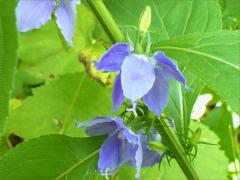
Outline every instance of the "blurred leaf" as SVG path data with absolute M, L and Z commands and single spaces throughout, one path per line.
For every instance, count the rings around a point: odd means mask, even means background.
M 19 34 L 20 42 L 19 56 L 21 63 L 19 68 L 28 72 L 39 78 L 46 79 L 60 75 L 68 73 L 79 72 L 84 70 L 78 60 L 79 58 L 80 51 L 91 43 L 92 35 L 95 25 L 94 19 L 91 13 L 87 8 L 82 5 L 78 5 L 78 12 L 76 30 L 75 34 L 73 38 L 74 44 L 74 48 L 69 47 L 66 43 L 61 34 L 56 24 L 54 19 L 49 22 L 45 25 L 39 29 Z
M 10 149 L 4 137 L 1 136 L 0 139 L 0 160 L 4 154 Z
M 194 159 L 193 164 L 194 168 L 195 168 L 200 179 L 227 179 L 228 163 L 227 159 L 225 156 L 223 151 L 219 149 L 219 145 L 214 145 L 198 144 L 198 150 L 197 157 Z M 148 168 L 142 168 L 141 173 L 141 179 L 149 179 L 154 180 L 167 179 L 176 180 L 183 179 L 187 179 L 174 159 L 170 163 L 170 167 L 167 161 L 168 160 L 164 159 L 160 167 L 160 172 L 159 169 L 159 165 L 155 165 L 154 167 Z M 200 123 L 191 123 L 191 129 L 195 130 L 200 127 L 202 131 L 202 135 L 200 141 L 216 144 L 218 143 L 219 139 L 213 132 L 209 130 L 207 126 L 203 125 Z M 134 176 L 135 170 L 132 168 L 127 167 L 123 167 L 120 171 L 118 178 L 119 180 L 124 179 L 130 180 L 134 180 Z
M 187 86 L 189 86 L 189 89 L 187 89 L 178 82 L 171 82 L 170 94 L 167 109 L 169 112 L 169 116 L 173 118 L 175 125 L 177 131 L 180 137 L 187 137 L 188 135 L 189 128 L 191 115 L 193 106 L 197 98 L 204 86 L 204 83 L 195 77 L 187 70 L 183 71 L 184 75 L 187 80 Z
M 233 126 L 233 122 L 231 113 L 228 111 L 226 105 L 224 105 L 220 107 L 216 107 L 211 111 L 208 114 L 203 120 L 202 118 L 202 122 L 206 125 L 217 134 L 220 139 L 219 145 L 220 144 L 222 149 L 224 150 L 230 161 L 235 161 L 233 160 L 237 159 L 237 151 L 236 153 L 237 144 Z
M 73 138 L 63 135 L 50 135 L 46 136 L 43 136 L 29 141 L 18 146 L 14 149 L 8 152 L 0 161 L 0 179 L 27 179 L 31 178 L 38 179 L 77 179 L 80 177 L 84 179 L 95 179 L 100 175 L 96 173 L 97 167 L 97 163 L 99 150 L 101 145 L 103 141 L 103 137 L 79 138 Z
M 87 75 L 82 73 L 63 75 L 60 79 L 54 81 L 33 91 L 33 96 L 28 98 L 22 102 L 22 106 L 13 111 L 10 117 L 8 127 L 8 134 L 13 133 L 25 139 L 36 137 L 47 134 L 54 133 L 65 133 L 72 136 L 83 136 L 82 130 L 77 129 L 73 120 L 76 118 L 82 121 L 89 120 L 98 115 L 111 115 L 111 96 L 110 89 L 103 88 L 102 86 L 88 78 Z
M 16 1 L 10 1 L 0 0 L 0 135 L 2 134 L 5 128 L 5 123 L 7 115 L 8 117 L 9 105 L 9 100 L 13 83 L 13 78 L 17 62 L 17 52 L 16 54 L 17 46 L 17 35 L 16 26 L 15 11 Z
M 27 72 L 22 70 L 16 70 L 14 86 L 12 93 L 12 97 L 16 97 L 17 98 L 22 99 L 32 94 L 32 88 L 38 87 L 45 83 L 44 82 L 42 79 L 39 79 Z
M 228 31 L 223 32 L 188 35 L 175 39 L 167 41 L 160 42 L 154 45 L 154 50 L 162 50 L 170 57 L 176 60 L 180 63 L 184 65 L 191 73 L 200 79 L 204 82 L 211 88 L 216 91 L 219 96 L 230 105 L 233 111 L 240 112 L 240 91 L 236 91 L 240 86 L 240 82 L 238 78 L 240 75 L 239 56 L 240 58 L 240 31 L 234 31 L 232 32 Z
M 223 25 L 224 29 L 227 29 L 232 30 L 236 29 L 240 30 L 240 1 L 238 0 L 219 0 L 222 7 L 223 17 Z
M 217 0 L 205 1 L 183 0 L 179 1 L 171 0 L 164 1 L 156 0 L 130 0 L 132 1 L 126 0 L 116 1 L 108 0 L 104 0 L 104 1 L 112 15 L 119 25 L 130 29 L 138 27 L 139 17 L 142 11 L 146 6 L 150 6 L 152 10 L 152 22 L 149 30 L 158 33 L 158 40 L 164 40 L 177 37 L 182 35 L 187 34 L 198 32 L 207 32 L 212 31 L 221 30 L 222 26 L 221 15 L 221 10 Z

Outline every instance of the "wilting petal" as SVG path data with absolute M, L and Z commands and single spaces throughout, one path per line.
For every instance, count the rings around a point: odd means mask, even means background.
M 81 1 L 77 0 L 67 0 L 69 1 L 63 0 L 65 1 L 60 0 L 59 2 L 59 6 L 55 13 L 55 14 L 57 18 L 57 24 L 61 31 L 68 44 L 72 46 L 72 38 L 74 34 L 75 30 L 76 22 L 76 4 L 77 4 Z
M 134 102 L 143 97 L 152 87 L 155 80 L 154 67 L 150 62 L 149 64 L 147 57 L 140 55 L 130 55 L 125 58 L 125 59 L 122 65 L 121 70 L 121 80 L 123 91 L 124 96 L 128 98 L 133 102 Z
M 77 124 L 78 129 L 79 128 L 83 127 L 87 127 L 86 132 L 89 136 L 98 136 L 100 135 L 113 133 L 115 130 L 116 132 L 117 126 L 114 118 L 110 117 L 97 117 L 92 120 L 93 121 L 88 121 L 80 123 Z
M 116 76 L 113 90 L 112 94 L 113 108 L 113 112 L 114 112 L 120 107 L 122 103 L 124 98 L 122 88 L 121 82 L 121 78 L 120 74 Z
M 95 67 L 96 65 L 96 69 L 100 70 L 113 72 L 116 71 L 120 71 L 121 66 L 123 61 L 126 56 L 131 55 L 129 54 L 133 51 L 133 47 L 129 44 L 125 43 L 118 43 L 114 45 L 101 57 L 100 62 L 96 62 Z
M 183 75 L 179 70 L 175 64 L 162 52 L 161 51 L 157 51 L 154 55 L 154 57 L 156 60 L 158 65 L 160 65 L 163 69 L 164 74 L 168 77 L 167 78 L 175 79 L 175 80 L 179 81 L 184 84 L 186 83 L 185 77 Z
M 100 155 L 99 154 L 98 168 L 100 172 L 105 172 L 108 170 L 116 170 L 119 168 L 120 162 L 119 162 L 121 141 L 117 136 L 118 135 L 112 135 L 114 136 L 110 136 L 106 139 L 101 148 Z
M 143 101 L 151 111 L 153 111 L 156 115 L 160 116 L 161 113 L 166 105 L 168 97 L 169 91 L 169 84 L 168 82 L 162 74 L 161 70 L 156 69 L 155 74 L 156 72 L 156 79 L 153 86 L 149 92 L 143 97 Z
M 23 32 L 34 29 L 34 28 L 38 28 L 45 24 L 45 23 L 51 19 L 51 15 L 53 11 L 55 6 L 55 2 L 51 0 L 31 0 L 33 1 L 20 0 L 18 3 L 16 10 L 17 20 L 17 26 L 19 31 Z

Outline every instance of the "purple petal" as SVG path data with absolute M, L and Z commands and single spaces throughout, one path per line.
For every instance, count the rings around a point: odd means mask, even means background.
M 147 57 L 140 55 L 130 55 L 125 58 L 125 59 L 122 65 L 121 70 L 121 79 L 123 91 L 124 96 L 128 98 L 133 102 L 134 102 L 143 97 L 152 87 L 155 80 L 154 67 L 148 60 Z
M 95 67 L 96 65 L 96 69 L 100 70 L 113 72 L 117 71 L 121 71 L 120 70 L 122 63 L 126 56 L 130 55 L 133 50 L 134 50 L 132 46 L 130 44 L 124 43 L 118 43 L 116 44 L 115 44 L 101 57 L 100 62 L 96 62 Z
M 76 4 L 80 3 L 79 2 L 79 0 L 70 0 L 66 1 L 59 1 L 58 5 L 59 5 L 58 9 L 56 10 L 55 14 L 57 18 L 57 24 L 61 31 L 68 44 L 72 46 L 72 38 L 74 34 L 75 30 L 76 22 Z
M 85 127 L 87 127 L 86 132 L 89 136 L 97 136 L 105 134 L 110 134 L 114 132 L 118 128 L 116 124 L 116 120 L 114 118 L 110 117 L 97 117 L 90 121 L 79 123 L 77 125 L 78 128 Z
M 161 157 L 160 154 L 152 150 L 148 149 L 144 149 L 143 152 L 143 156 L 142 167 L 147 167 L 155 165 L 155 164 L 160 162 Z
M 153 128 L 152 127 L 150 136 L 145 134 L 145 132 L 143 131 L 140 132 L 141 142 L 142 143 L 143 155 L 142 167 L 146 167 L 155 165 L 155 164 L 160 162 L 160 154 L 150 149 L 149 145 L 148 144 L 149 141 L 160 141 L 160 136 L 155 128 Z
M 100 172 L 105 172 L 108 170 L 116 170 L 119 168 L 120 164 L 119 159 L 120 155 L 119 153 L 121 145 L 121 140 L 116 136 L 118 135 L 113 135 L 115 136 L 109 136 L 102 145 L 99 157 L 98 164 L 98 168 Z
M 136 165 L 136 179 L 140 179 L 140 172 L 142 164 L 143 157 L 143 153 L 142 148 L 140 137 L 139 136 L 138 141 L 137 146 L 136 144 L 133 150 L 134 154 L 133 152 L 132 159 L 132 163 L 135 167 Z
M 175 80 L 179 81 L 184 84 L 186 83 L 185 77 L 183 75 L 177 67 L 163 52 L 159 51 L 158 51 L 154 54 L 154 58 L 157 60 L 157 64 L 161 66 L 163 69 L 164 74 L 169 78 L 171 79 L 175 79 Z
M 153 111 L 156 115 L 160 116 L 161 113 L 166 105 L 168 97 L 169 91 L 169 84 L 162 74 L 161 70 L 156 69 L 155 74 L 156 72 L 156 79 L 153 86 L 149 92 L 143 97 L 143 101 L 145 105 L 146 104 L 149 109 Z
M 28 1 L 24 0 L 20 0 L 18 3 L 16 10 L 17 20 L 17 26 L 19 31 L 24 32 L 31 30 L 35 28 L 39 28 L 51 19 L 51 15 L 53 11 L 55 6 L 55 2 L 51 0 L 44 0 L 46 1 L 40 0 Z
M 121 78 L 120 74 L 116 76 L 113 90 L 112 94 L 113 108 L 113 112 L 114 112 L 120 107 L 122 103 L 124 98 L 122 88 L 121 82 Z

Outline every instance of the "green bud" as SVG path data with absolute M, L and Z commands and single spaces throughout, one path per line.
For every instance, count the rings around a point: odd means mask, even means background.
M 162 152 L 160 153 L 167 151 L 168 149 L 165 145 L 159 142 L 154 141 L 150 141 L 148 144 L 152 149 L 158 152 Z
M 190 139 L 191 144 L 196 144 L 199 140 L 201 136 L 201 128 L 200 128 L 196 129 L 196 130 L 192 135 Z
M 144 33 L 148 33 L 147 32 L 149 28 L 151 23 L 151 8 L 150 6 L 146 6 L 145 10 L 142 12 L 139 20 L 139 30 Z

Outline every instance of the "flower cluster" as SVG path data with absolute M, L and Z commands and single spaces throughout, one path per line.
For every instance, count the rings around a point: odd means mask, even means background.
M 159 117 L 167 103 L 169 88 L 169 79 L 175 79 L 183 84 L 187 83 L 184 77 L 173 62 L 160 51 L 156 52 L 152 57 L 148 57 L 145 55 L 133 54 L 134 49 L 130 44 L 124 43 L 117 43 L 110 48 L 102 57 L 100 61 L 95 63 L 96 68 L 103 71 L 114 72 L 118 71 L 119 73 L 116 77 L 112 94 L 113 106 L 113 111 L 116 111 L 121 105 L 123 103 L 124 97 L 130 99 L 133 105 L 133 110 L 134 112 L 139 99 L 142 99 L 143 103 L 153 112 Z M 152 150 L 148 145 L 149 140 L 154 141 L 159 141 L 160 139 L 156 137 L 156 130 L 151 127 L 150 136 L 150 140 L 143 129 L 137 132 L 132 132 L 130 128 L 125 126 L 122 119 L 113 117 L 97 117 L 92 121 L 80 123 L 79 122 L 78 127 L 87 126 L 86 133 L 91 136 L 96 136 L 106 134 L 108 134 L 108 137 L 103 144 L 100 153 L 100 157 L 98 163 L 98 168 L 100 172 L 105 172 L 106 176 L 117 171 L 122 164 L 126 164 L 135 166 L 137 171 L 136 176 L 137 180 L 140 176 L 140 168 L 146 166 L 152 166 L 155 164 L 160 162 L 160 154 Z
M 96 68 L 100 70 L 112 72 L 119 71 L 119 75 L 116 77 L 112 95 L 113 105 L 113 111 L 115 111 L 119 108 L 123 101 L 125 97 L 131 100 L 133 104 L 137 102 L 137 100 L 142 99 L 145 105 L 158 116 L 160 115 L 166 105 L 168 97 L 169 89 L 169 79 L 175 79 L 183 84 L 187 83 L 184 77 L 173 62 L 161 51 L 157 51 L 152 57 L 148 57 L 145 55 L 140 55 L 132 53 L 134 49 L 130 44 L 124 43 L 117 43 L 110 48 L 107 53 L 103 55 L 100 61 L 96 63 Z
M 87 127 L 86 132 L 89 136 L 97 136 L 101 135 L 108 134 L 108 137 L 102 145 L 100 153 L 100 157 L 98 163 L 98 170 L 105 173 L 107 178 L 107 174 L 112 174 L 117 171 L 122 164 L 127 164 L 136 166 L 136 178 L 138 179 L 140 176 L 140 171 L 141 167 L 148 166 L 152 166 L 160 161 L 160 154 L 148 148 L 148 142 L 149 138 L 153 140 L 159 140 L 155 138 L 157 137 L 152 136 L 152 138 L 145 135 L 144 132 L 139 132 L 139 134 L 136 134 L 123 124 L 123 120 L 119 118 L 113 117 L 97 117 L 90 121 L 77 124 L 78 128 L 85 126 Z
M 55 9 L 56 22 L 61 31 L 68 44 L 72 46 L 72 37 L 74 33 L 75 29 L 76 19 L 76 4 L 80 4 L 80 0 L 60 0 L 56 2 L 53 0 L 32 0 L 34 1 L 19 0 L 18 5 L 16 9 L 17 19 L 17 24 L 19 31 L 24 32 L 34 29 L 39 28 L 42 26 L 51 19 L 51 16 Z

